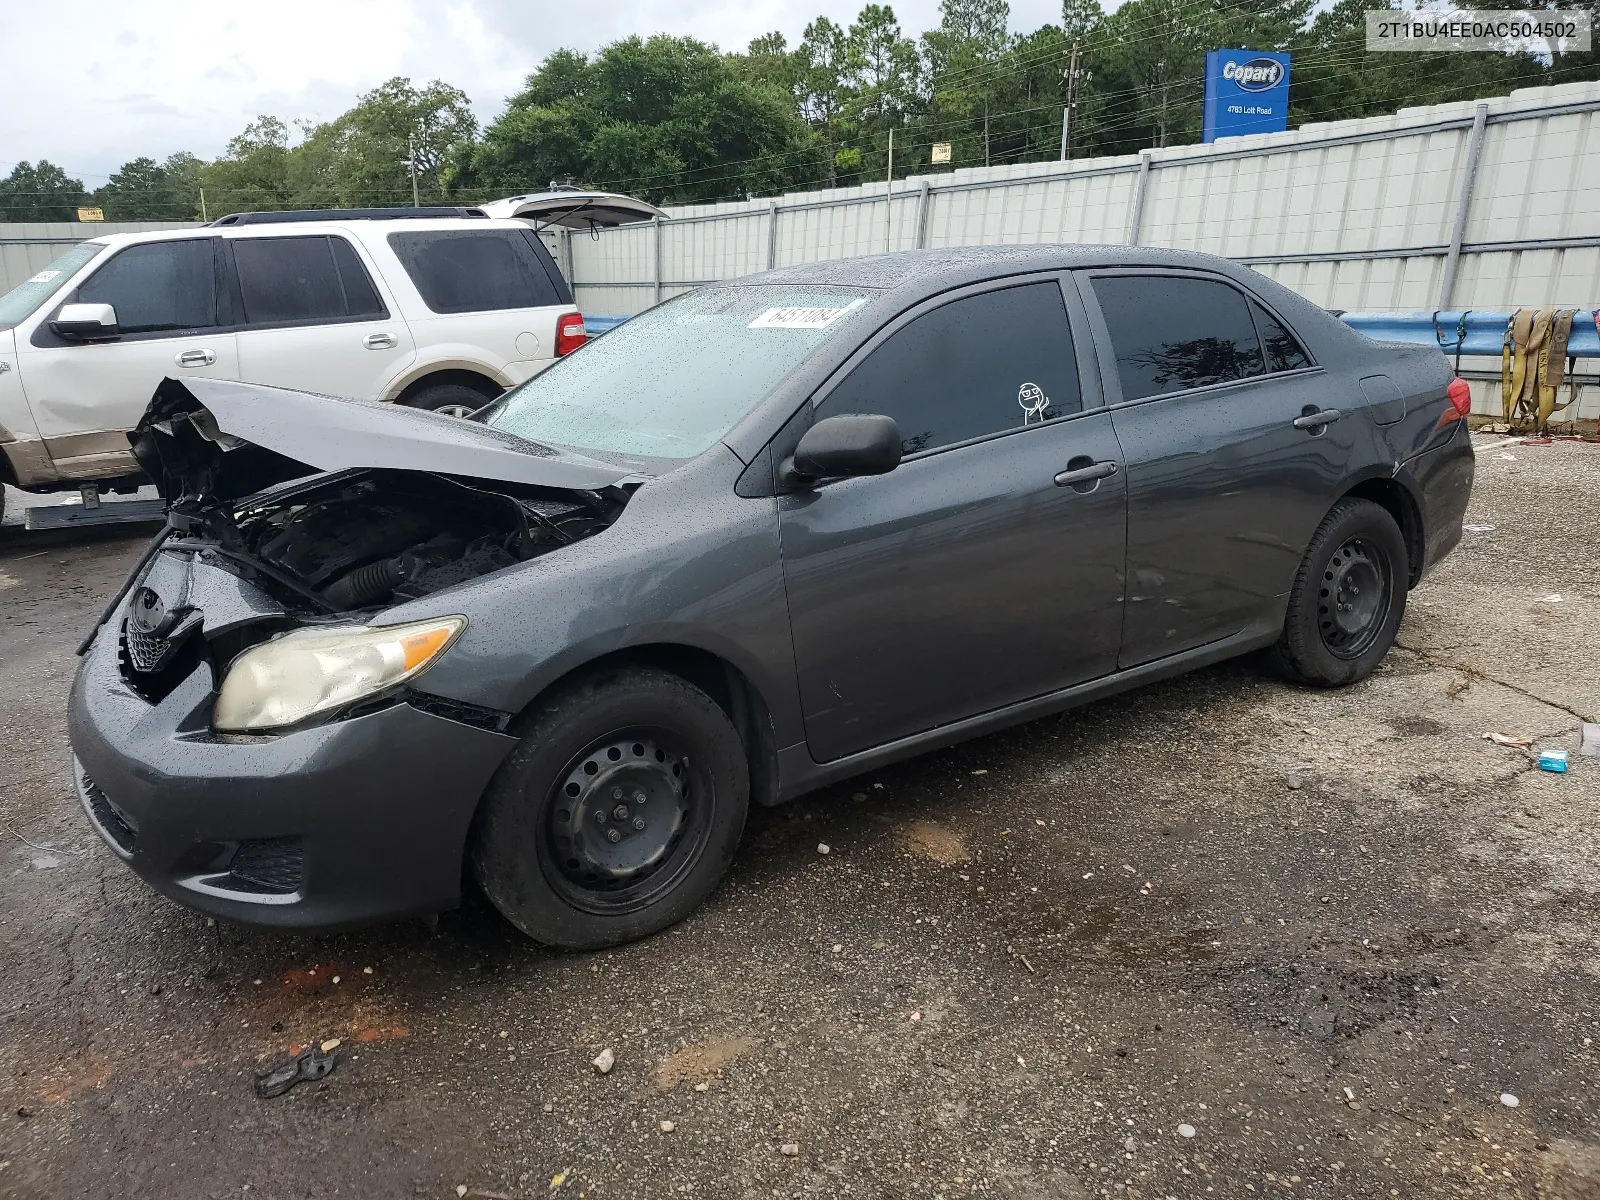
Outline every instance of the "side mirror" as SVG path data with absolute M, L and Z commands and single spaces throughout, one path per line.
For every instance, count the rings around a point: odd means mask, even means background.
M 902 455 L 901 439 L 896 421 L 889 416 L 852 414 L 829 417 L 817 422 L 802 436 L 791 459 L 785 464 L 787 474 L 794 483 L 807 483 L 823 478 L 887 474 L 899 465 Z
M 64 305 L 50 323 L 50 329 L 60 337 L 75 340 L 92 340 L 119 337 L 120 331 L 116 311 L 112 305 L 103 303 L 73 303 Z

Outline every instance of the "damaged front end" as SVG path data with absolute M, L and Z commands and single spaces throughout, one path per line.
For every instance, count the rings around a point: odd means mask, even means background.
M 284 635 L 286 648 L 319 631 L 360 634 L 377 611 L 516 566 L 599 533 L 619 517 L 636 481 L 620 469 L 558 452 L 453 418 L 248 385 L 166 380 L 131 438 L 135 455 L 169 502 L 168 524 L 99 624 L 117 616 L 118 663 L 126 685 L 154 704 L 174 690 L 205 660 L 219 684 L 242 654 Z

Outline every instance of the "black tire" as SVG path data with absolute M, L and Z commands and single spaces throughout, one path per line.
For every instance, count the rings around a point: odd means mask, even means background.
M 448 415 L 465 416 L 487 405 L 493 397 L 467 384 L 455 382 L 442 382 L 420 388 L 400 401 L 405 406 L 438 412 L 443 411 Z
M 1334 505 L 1312 538 L 1291 591 L 1282 634 L 1270 654 L 1279 670 L 1292 681 L 1319 687 L 1345 686 L 1367 677 L 1390 649 L 1404 615 L 1410 577 L 1405 539 L 1391 514 L 1370 500 L 1346 499 Z
M 470 854 L 475 875 L 488 898 L 512 924 L 539 943 L 568 950 L 596 949 L 644 937 L 672 925 L 693 911 L 715 887 L 732 861 L 744 827 L 749 803 L 749 770 L 739 736 L 723 711 L 708 696 L 679 677 L 656 669 L 625 667 L 599 671 L 541 701 L 518 724 L 520 743 L 492 779 L 474 826 Z

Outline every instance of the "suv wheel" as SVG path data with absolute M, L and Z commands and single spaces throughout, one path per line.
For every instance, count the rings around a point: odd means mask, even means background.
M 740 739 L 726 715 L 707 695 L 678 677 L 655 669 L 621 668 L 600 672 L 553 695 L 522 719 L 519 744 L 491 781 L 474 829 L 470 861 L 488 898 L 512 924 L 538 942 L 569 950 L 595 949 L 646 936 L 681 920 L 711 892 L 732 860 L 746 820 L 750 776 Z
M 1336 503 L 1313 536 L 1291 591 L 1283 633 L 1271 653 L 1281 671 L 1293 681 L 1324 687 L 1348 685 L 1369 676 L 1387 652 L 1397 633 L 1407 602 L 1408 559 L 1403 535 L 1390 513 L 1372 501 L 1352 499 Z
M 445 382 L 425 386 L 400 401 L 405 406 L 433 411 L 448 416 L 467 417 L 490 402 L 492 398 L 475 388 L 463 383 Z

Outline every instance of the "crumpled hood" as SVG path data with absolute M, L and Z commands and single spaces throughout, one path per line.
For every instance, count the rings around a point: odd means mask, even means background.
M 319 472 L 361 468 L 411 470 L 507 483 L 582 490 L 602 489 L 630 476 L 628 470 L 551 448 L 478 423 L 387 403 L 356 401 L 273 387 L 222 380 L 167 378 L 160 384 L 148 408 L 129 438 L 135 457 L 169 502 L 182 495 L 234 500 L 276 483 Z

